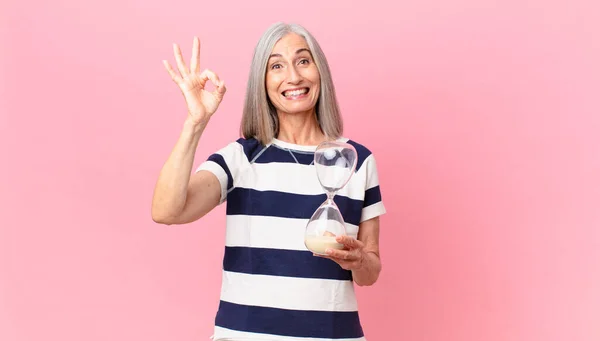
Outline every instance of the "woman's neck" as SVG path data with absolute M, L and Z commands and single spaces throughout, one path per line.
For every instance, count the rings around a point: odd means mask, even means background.
M 277 136 L 277 139 L 293 144 L 302 145 L 317 145 L 327 139 L 321 130 L 317 120 L 315 111 L 310 111 L 312 112 L 292 114 L 278 113 L 279 125 L 279 132 Z

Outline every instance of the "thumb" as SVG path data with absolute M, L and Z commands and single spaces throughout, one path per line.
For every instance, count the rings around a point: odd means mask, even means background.
M 338 237 L 337 241 L 345 246 L 350 250 L 357 249 L 361 248 L 363 245 L 361 241 L 353 238 L 349 236 L 344 235 Z

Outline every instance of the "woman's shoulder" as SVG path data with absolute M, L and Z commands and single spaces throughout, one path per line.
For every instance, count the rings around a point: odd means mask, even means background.
M 372 154 L 373 154 L 371 150 L 363 144 L 358 142 L 355 140 L 350 138 L 344 137 L 341 140 L 353 146 L 356 150 L 358 159 L 356 169 L 359 170 L 362 166 L 365 161 L 370 157 L 373 158 Z
M 251 138 L 239 137 L 238 139 L 232 142 L 232 143 L 236 143 L 240 145 L 245 148 L 255 148 L 261 145 L 260 141 L 253 137 Z
M 266 147 L 260 143 L 260 141 L 254 138 L 247 138 L 241 137 L 236 140 L 231 142 L 225 148 L 232 150 L 231 151 L 239 153 L 243 153 L 249 161 L 253 159 L 261 150 Z

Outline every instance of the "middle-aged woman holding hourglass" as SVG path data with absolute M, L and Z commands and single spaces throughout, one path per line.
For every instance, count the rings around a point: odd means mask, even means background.
M 215 321 L 214 340 L 365 340 L 358 313 L 354 285 L 367 286 L 375 283 L 381 270 L 379 247 L 379 216 L 385 213 L 380 191 L 376 163 L 373 154 L 361 144 L 342 136 L 342 120 L 328 63 L 318 41 L 300 25 L 277 23 L 267 29 L 256 45 L 249 75 L 241 125 L 242 137 L 212 154 L 193 171 L 195 152 L 202 135 L 226 93 L 225 83 L 212 71 L 200 69 L 200 41 L 194 37 L 190 66 L 185 63 L 179 47 L 174 45 L 176 70 L 165 60 L 165 67 L 182 92 L 188 111 L 178 140 L 159 175 L 152 202 L 152 218 L 158 223 L 169 225 L 195 222 L 223 202 L 227 204 L 226 236 L 220 302 Z M 351 144 L 357 151 L 358 159 L 355 172 L 348 183 L 335 197 L 346 224 L 347 234 L 336 237 L 343 249 L 330 248 L 325 255 L 316 256 L 304 245 L 304 234 L 307 222 L 315 210 L 326 198 L 317 178 L 313 162 L 316 146 L 325 141 L 339 141 Z M 212 93 L 204 89 L 209 80 L 216 86 Z

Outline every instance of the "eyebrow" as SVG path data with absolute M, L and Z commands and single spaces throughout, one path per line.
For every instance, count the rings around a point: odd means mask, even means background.
M 312 57 L 312 55 L 311 51 L 307 48 L 301 48 L 296 51 L 296 55 L 301 53 L 302 52 L 308 52 Z M 275 57 L 283 57 L 281 56 L 283 55 L 275 53 L 277 54 L 271 54 L 269 57 L 269 59 Z

